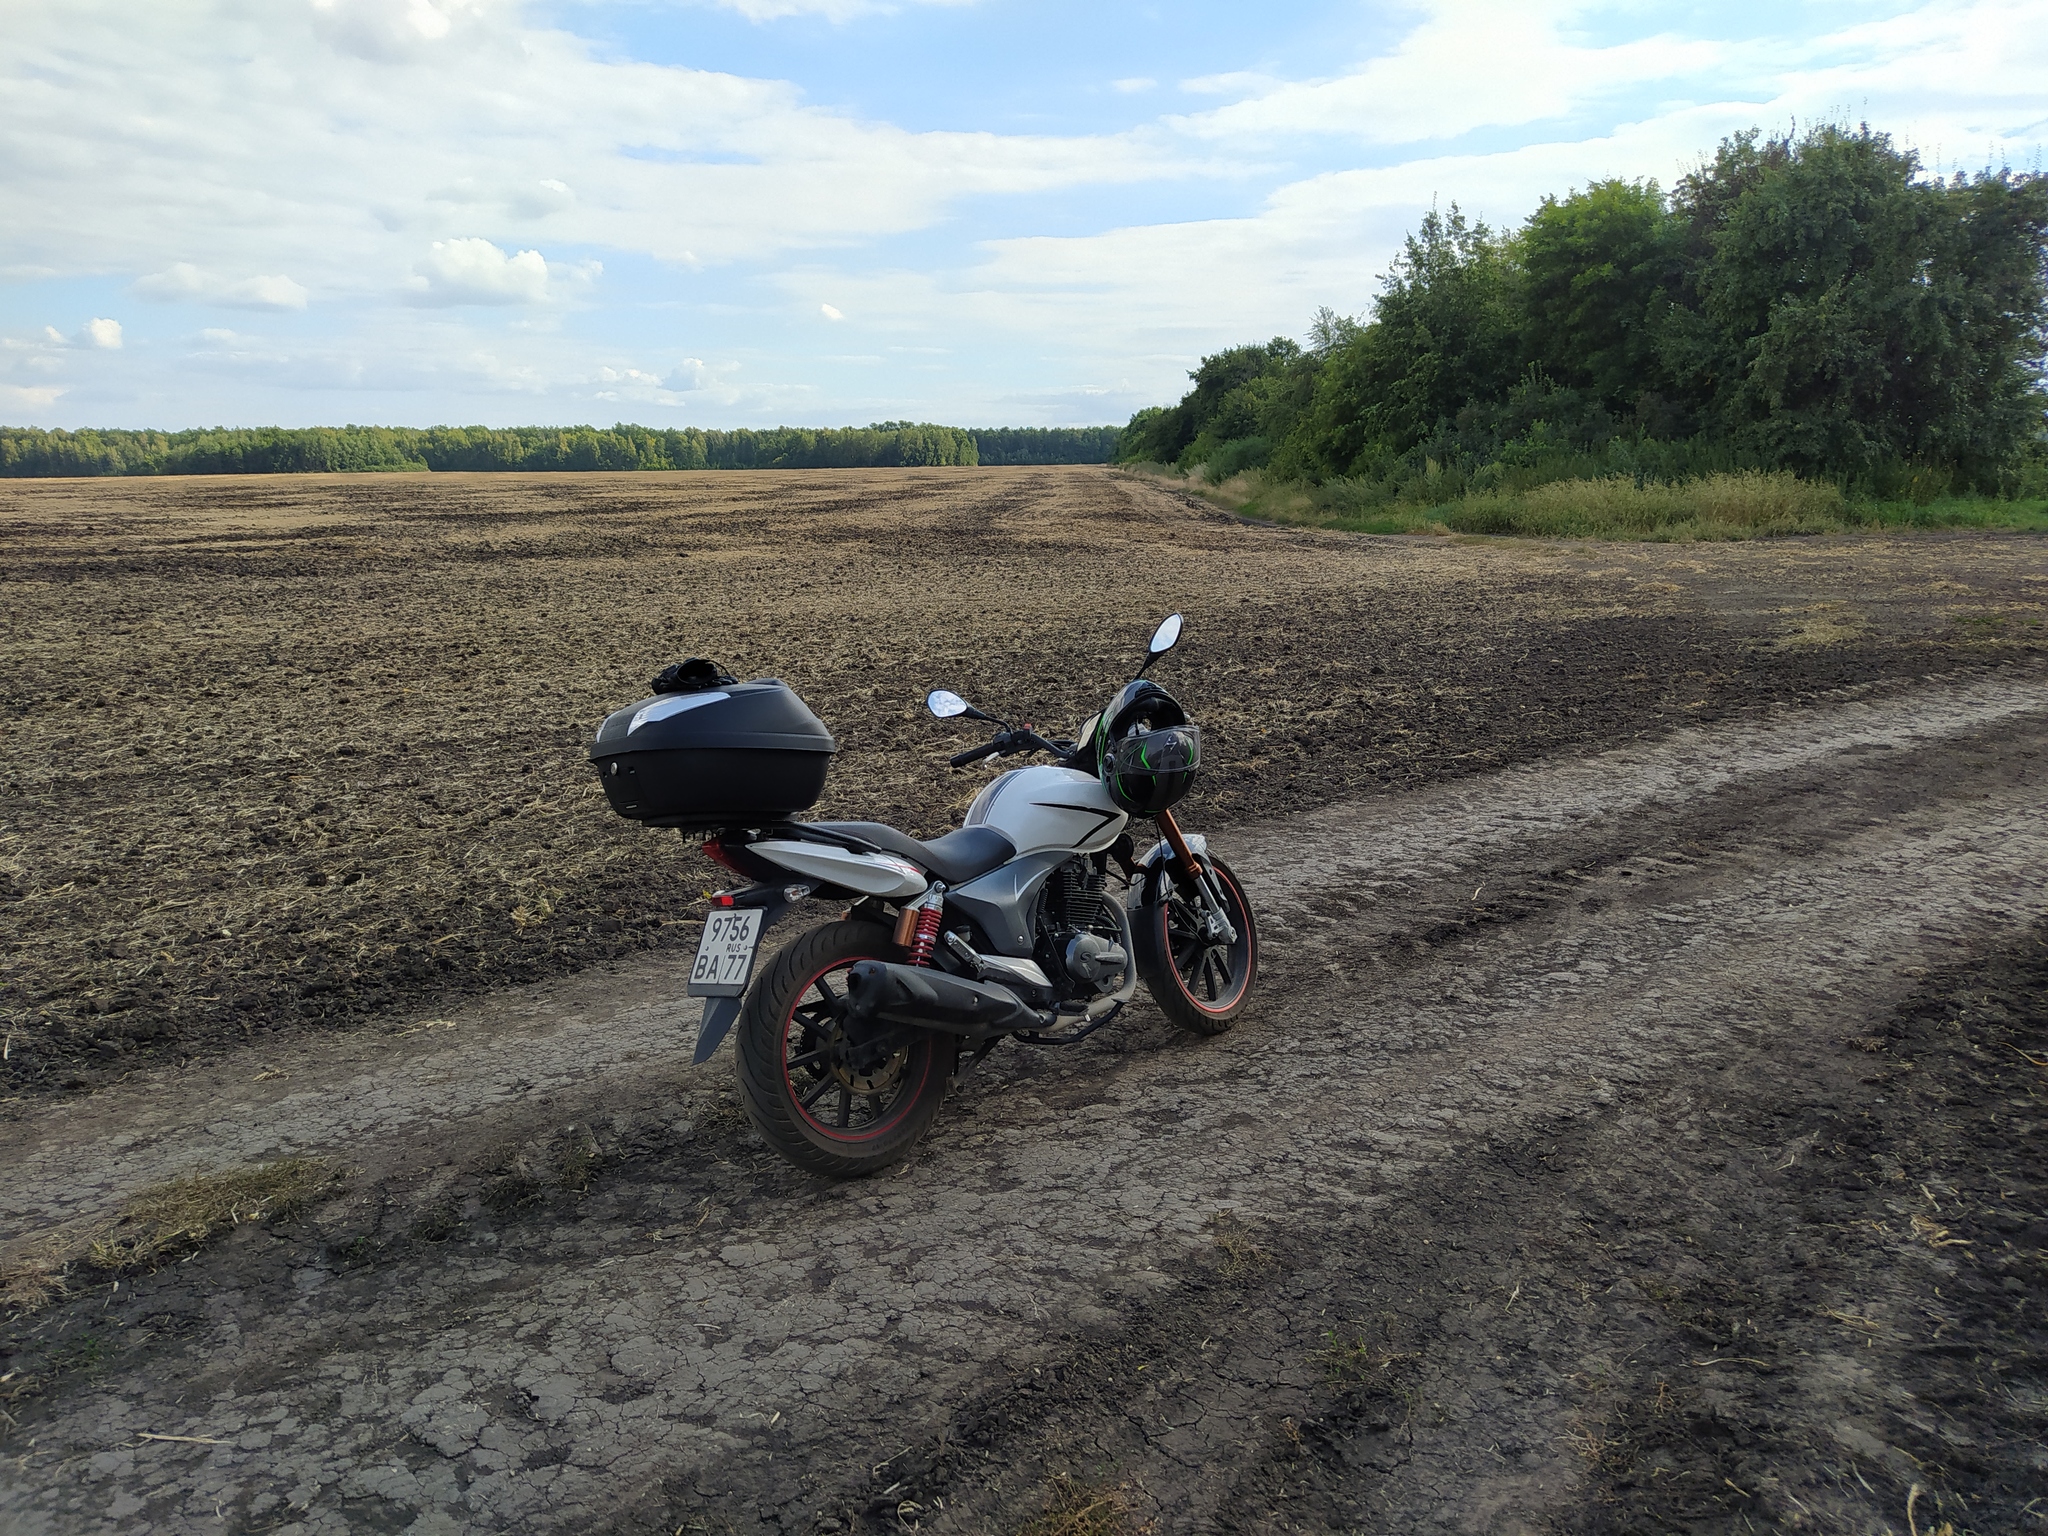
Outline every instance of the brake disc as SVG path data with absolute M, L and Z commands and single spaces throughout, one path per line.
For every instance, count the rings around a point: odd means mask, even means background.
M 856 1070 L 841 1057 L 830 1062 L 829 1069 L 834 1078 L 842 1085 L 858 1096 L 882 1092 L 893 1086 L 902 1075 L 909 1053 L 905 1047 L 874 1067 Z

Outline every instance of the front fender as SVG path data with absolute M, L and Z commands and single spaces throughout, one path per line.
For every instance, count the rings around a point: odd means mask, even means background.
M 1142 879 L 1134 882 L 1134 888 L 1140 892 L 1140 902 L 1148 903 L 1156 899 L 1156 884 L 1161 873 L 1170 866 L 1173 855 L 1170 845 L 1162 838 L 1135 862 Z M 1184 835 L 1190 850 L 1197 858 L 1206 859 L 1208 855 L 1206 835 L 1199 833 L 1189 833 Z

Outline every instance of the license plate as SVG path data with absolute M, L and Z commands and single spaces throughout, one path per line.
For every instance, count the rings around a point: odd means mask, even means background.
M 695 997 L 740 996 L 749 978 L 762 931 L 764 911 L 757 909 L 715 909 L 707 919 L 690 975 L 687 995 Z

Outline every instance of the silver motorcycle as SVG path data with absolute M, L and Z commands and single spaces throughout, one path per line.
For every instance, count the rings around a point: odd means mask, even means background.
M 695 1059 L 706 1061 L 735 1024 L 739 1089 L 748 1115 L 770 1145 L 799 1167 L 840 1178 L 871 1174 L 904 1158 L 933 1123 L 948 1086 L 1006 1039 L 1037 1046 L 1070 1046 L 1108 1024 L 1143 986 L 1172 1023 L 1203 1035 L 1227 1031 L 1247 1005 L 1259 958 L 1255 919 L 1239 878 L 1172 811 L 1199 777 L 1202 734 L 1171 694 L 1144 674 L 1179 641 L 1183 619 L 1176 613 L 1159 625 L 1137 674 L 1068 741 L 1007 722 L 943 688 L 926 699 L 934 717 L 993 725 L 990 739 L 951 758 L 956 770 L 990 757 L 1041 756 L 1051 760 L 1001 772 L 976 797 L 959 829 L 925 842 L 878 822 L 794 820 L 818 799 L 835 742 L 792 692 L 775 678 L 739 683 L 706 662 L 690 661 L 656 679 L 657 697 L 610 716 L 590 752 L 616 810 L 639 820 L 710 832 L 703 851 L 753 884 L 715 894 L 690 972 L 689 993 L 705 1000 Z M 797 935 L 754 974 L 764 933 L 804 897 L 848 902 L 845 916 Z M 1129 829 L 1149 817 L 1160 835 L 1141 854 Z

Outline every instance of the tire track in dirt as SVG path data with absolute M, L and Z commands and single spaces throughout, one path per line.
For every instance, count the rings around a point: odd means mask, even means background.
M 0 1500 L 23 1531 L 219 1529 L 215 1509 L 297 1530 L 592 1528 L 657 1481 L 685 1506 L 795 1531 L 862 1494 L 869 1462 L 942 1430 L 997 1364 L 1045 1353 L 1051 1336 L 1111 1327 L 1125 1298 L 1170 1298 L 1218 1218 L 1352 1231 L 1467 1144 L 1542 1120 L 1599 1122 L 1711 1051 L 1746 1057 L 1856 1026 L 1903 992 L 1899 972 L 2013 929 L 2048 905 L 2048 837 L 2031 760 L 2048 737 L 2048 693 L 2027 673 L 1789 714 L 1240 831 L 1222 843 L 1267 913 L 1275 984 L 1256 1018 L 1217 1042 L 1184 1041 L 1141 1019 L 1113 1057 L 1012 1060 L 965 1085 L 925 1156 L 884 1182 L 826 1188 L 715 1143 L 657 1156 L 563 1222 L 515 1223 L 365 1272 L 317 1252 L 237 1278 L 227 1251 L 157 1289 L 217 1285 L 187 1337 L 53 1400 Z M 521 1076 L 555 1095 L 549 1116 L 650 1096 L 645 1073 L 679 1050 L 671 1005 L 646 996 L 571 1024 L 506 1023 L 495 1037 L 368 1073 L 338 1045 L 333 1083 L 198 1123 L 168 1085 L 37 1116 L 8 1208 L 12 1222 L 78 1213 L 180 1157 L 251 1156 L 287 1144 L 397 1165 L 537 1113 Z M 1157 1467 L 1220 1469 L 1147 1485 L 1171 1528 L 1208 1521 L 1250 1417 L 1276 1418 L 1307 1397 L 1311 1363 L 1223 1361 L 1152 1448 Z M 1505 1491 L 1479 1460 L 1440 1468 L 1446 1486 L 1534 1515 L 1572 1486 L 1568 1460 Z M 1015 1496 L 992 1485 L 924 1518 L 935 1529 L 985 1530 Z M 154 1115 L 130 1146 L 80 1158 L 91 1125 Z M 1386 943 L 1389 922 L 1462 909 L 1426 947 Z M 1505 885 L 1497 910 L 1456 895 L 1473 878 Z M 131 1438 L 142 1430 L 221 1442 L 177 1449 Z M 1564 1433 L 1529 1401 L 1531 1443 Z M 1289 884 L 1307 848 L 1314 883 Z
M 216 1165 L 299 1152 L 338 1153 L 384 1138 L 521 1113 L 549 1095 L 587 1092 L 609 1079 L 634 1076 L 693 1036 L 696 1005 L 678 999 L 678 958 L 666 955 L 614 975 L 588 977 L 538 990 L 523 1005 L 498 998 L 450 1014 L 451 1024 L 427 1026 L 428 1048 L 387 1040 L 298 1042 L 287 1087 L 261 1091 L 234 1078 L 253 1054 L 205 1077 L 228 1097 L 177 1091 L 181 1073 L 167 1069 L 76 1104 L 42 1110 L 8 1136 L 13 1177 L 0 1195 L 0 1222 L 20 1232 L 104 1212 L 139 1185 Z M 2030 667 L 2019 678 L 1994 677 L 1806 711 L 1780 710 L 1760 723 L 1680 731 L 1656 743 L 1515 769 L 1424 792 L 1351 802 L 1227 835 L 1217 845 L 1255 890 L 1281 966 L 1304 933 L 1351 933 L 1365 908 L 1387 909 L 1422 889 L 1484 866 L 1514 845 L 1540 846 L 1604 821 L 1686 806 L 1740 782 L 1809 768 L 1832 757 L 1951 738 L 2048 708 L 2048 689 Z M 795 916 L 784 923 L 783 936 L 805 925 Z M 1347 909 L 1341 918 L 1329 915 L 1332 897 Z M 460 1043 L 432 1050 L 437 1034 Z M 95 1149 L 82 1164 L 80 1142 Z

